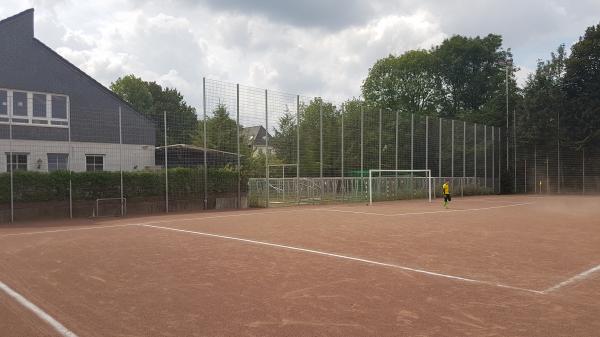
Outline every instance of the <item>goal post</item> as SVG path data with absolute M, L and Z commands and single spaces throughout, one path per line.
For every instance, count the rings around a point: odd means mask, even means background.
M 380 190 L 384 187 L 387 189 L 392 189 L 391 194 L 398 193 L 398 184 L 404 184 L 408 181 L 410 185 L 408 193 L 414 196 L 414 192 L 419 189 L 419 186 L 423 187 L 421 190 L 425 189 L 428 200 L 432 203 L 432 181 L 431 170 L 389 170 L 371 169 L 369 172 L 368 179 L 369 205 L 373 205 L 373 194 L 375 189 Z M 416 189 L 414 182 L 418 182 Z M 393 184 L 393 188 L 389 186 Z

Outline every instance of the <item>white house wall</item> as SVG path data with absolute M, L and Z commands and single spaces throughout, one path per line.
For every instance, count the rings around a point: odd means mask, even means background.
M 21 140 L 0 140 L 0 172 L 7 172 L 7 153 L 24 153 L 28 154 L 28 171 L 48 172 L 48 153 L 54 153 L 69 154 L 70 170 L 77 172 L 82 172 L 86 171 L 86 155 L 103 155 L 104 159 L 104 171 L 119 171 L 121 167 L 120 162 L 120 158 L 122 158 L 122 170 L 129 171 L 143 170 L 149 167 L 154 167 L 155 163 L 155 147 L 152 145 L 140 145 L 104 143 L 71 142 L 70 147 L 68 142 L 37 141 Z

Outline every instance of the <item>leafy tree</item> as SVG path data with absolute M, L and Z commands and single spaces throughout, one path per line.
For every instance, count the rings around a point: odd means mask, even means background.
M 362 87 L 363 96 L 368 101 L 374 103 L 377 107 L 394 111 L 401 111 L 420 114 L 434 114 L 438 111 L 440 86 L 439 78 L 434 70 L 434 58 L 430 52 L 423 50 L 413 50 L 398 56 L 391 55 L 377 61 L 371 69 Z
M 564 45 L 560 45 L 556 52 L 551 54 L 551 59 L 545 62 L 539 61 L 535 73 L 529 76 L 524 89 L 524 99 L 521 113 L 519 115 L 519 138 L 529 141 L 534 141 L 539 144 L 543 142 L 555 142 L 558 137 L 558 113 L 563 109 L 565 97 L 563 90 L 563 86 L 567 56 Z
M 278 158 L 280 158 L 285 163 L 296 163 L 297 159 L 296 155 L 297 151 L 297 128 L 296 117 L 287 109 L 279 119 L 278 128 L 274 130 L 274 135 L 271 139 L 272 145 Z
M 132 74 L 131 75 L 127 75 L 119 79 L 111 84 L 110 89 L 121 98 L 127 102 L 137 111 L 146 115 L 150 113 L 153 105 L 153 97 L 146 82 Z
M 435 69 L 441 79 L 443 100 L 441 117 L 460 118 L 474 122 L 501 126 L 504 119 L 505 96 L 505 89 L 506 81 L 505 76 L 506 62 L 512 58 L 510 51 L 502 51 L 502 36 L 490 34 L 488 36 L 471 38 L 457 35 L 445 40 L 441 45 L 434 48 L 432 52 L 435 58 Z M 509 66 L 509 98 L 513 100 L 518 96 L 514 74 L 517 69 Z
M 561 123 L 564 127 L 570 139 L 582 146 L 600 140 L 600 24 L 588 28 L 578 42 L 572 46 L 571 55 L 566 63 L 564 86 L 568 110 L 561 119 Z
M 206 123 L 207 147 L 213 149 L 234 153 L 237 153 L 237 143 L 236 139 L 237 135 L 237 124 L 235 120 L 231 118 L 225 104 L 219 104 L 212 112 L 211 116 L 207 118 Z M 200 120 L 198 123 L 193 140 L 193 144 L 200 147 L 204 146 L 204 141 L 203 137 L 204 133 L 204 121 Z M 241 146 L 245 143 L 240 142 L 240 147 L 246 148 L 246 146 Z M 240 128 L 240 137 L 241 135 L 241 126 Z
M 167 119 L 167 132 L 169 144 L 190 144 L 196 128 L 197 120 L 195 108 L 188 105 L 185 101 L 182 94 L 173 88 L 164 88 L 155 82 L 147 82 L 133 75 L 128 75 L 114 81 L 110 87 L 117 95 L 130 104 L 138 111 L 154 122 L 157 135 L 156 139 L 157 145 L 163 145 L 164 141 L 164 114 L 166 111 Z

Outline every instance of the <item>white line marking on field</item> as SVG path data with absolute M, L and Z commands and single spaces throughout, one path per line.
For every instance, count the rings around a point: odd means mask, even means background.
M 223 215 L 207 216 L 187 218 L 176 218 L 161 220 L 157 220 L 139 223 L 134 225 L 143 225 L 156 224 L 177 222 L 186 221 L 193 221 L 209 219 L 215 219 L 236 217 L 240 217 L 257 215 L 280 214 L 291 213 L 295 213 L 305 211 L 314 210 L 316 209 L 296 209 L 292 210 L 279 211 L 261 212 L 241 212 L 238 214 L 229 214 Z
M 72 228 L 56 230 L 29 232 L 13 233 L 0 235 L 0 238 L 4 237 L 17 236 L 24 236 L 31 235 L 46 234 L 53 233 L 68 232 L 77 231 L 92 230 L 99 229 L 114 228 L 132 226 L 136 226 L 139 224 L 124 224 L 120 225 L 97 226 L 78 228 Z
M 264 212 L 245 212 L 238 214 L 233 214 L 209 216 L 186 218 L 177 218 L 161 220 L 157 220 L 138 223 L 132 223 L 116 225 L 95 226 L 72 228 L 53 230 L 29 232 L 24 232 L 4 234 L 0 235 L 0 238 L 14 236 L 22 236 L 46 234 L 77 231 L 91 230 L 124 227 L 145 225 L 152 224 L 171 223 L 175 221 L 181 222 L 182 221 L 194 221 L 208 219 L 213 219 L 237 217 L 270 214 L 291 213 L 295 213 L 305 211 L 316 210 L 313 208 L 309 209 L 301 209 Z
M 465 209 L 448 209 L 437 211 L 415 212 L 403 213 L 383 214 L 385 213 L 366 212 L 354 211 L 334 209 L 319 209 L 323 211 L 336 212 L 347 213 L 369 215 L 374 215 L 388 217 L 404 216 L 415 215 L 438 214 L 439 213 L 464 212 L 471 212 L 489 210 L 505 208 L 512 207 L 524 206 L 534 204 L 532 203 L 521 203 L 517 204 L 498 206 L 481 208 Z
M 544 294 L 552 292 L 557 290 L 568 285 L 587 279 L 590 275 L 596 272 L 600 271 L 600 265 L 598 265 L 594 267 L 574 276 L 566 280 L 543 291 Z
M 399 269 L 416 273 L 424 274 L 459 281 L 479 284 L 515 290 L 538 294 L 543 292 L 524 288 L 515 287 L 507 285 L 486 281 L 472 279 L 423 270 L 404 266 L 370 260 L 366 259 L 331 253 L 315 250 L 297 247 L 278 244 L 241 238 L 221 235 L 187 230 L 159 226 L 147 225 L 141 225 L 146 227 L 198 235 L 217 238 L 237 241 L 259 245 L 273 247 L 302 252 L 348 260 L 360 262 L 374 265 Z
M 69 330 L 56 320 L 37 306 L 29 301 L 24 297 L 0 281 L 0 289 L 15 300 L 24 307 L 31 311 L 38 317 L 47 323 L 58 332 L 61 336 L 68 337 L 77 337 L 77 335 Z
M 472 202 L 477 202 L 496 203 L 500 203 L 513 204 L 525 202 L 523 201 L 508 200 L 494 199 L 476 199 L 466 198 L 465 201 Z

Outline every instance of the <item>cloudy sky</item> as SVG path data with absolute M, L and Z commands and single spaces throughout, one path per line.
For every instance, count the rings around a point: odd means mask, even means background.
M 600 22 L 600 0 L 369 0 L 315 0 L 293 1 L 265 0 L 87 0 L 1 0 L 0 5 L 0 19 L 32 7 L 36 9 L 36 37 L 107 86 L 120 76 L 131 73 L 164 85 L 178 88 L 192 105 L 200 107 L 202 76 L 216 79 L 311 96 L 323 96 L 337 101 L 360 94 L 360 86 L 373 62 L 391 53 L 398 54 L 410 49 L 427 48 L 454 34 L 474 35 L 503 34 L 506 47 L 512 48 L 516 62 L 523 70 L 518 74 L 521 82 L 540 58 L 545 59 L 561 42 L 571 46 L 587 27 Z

